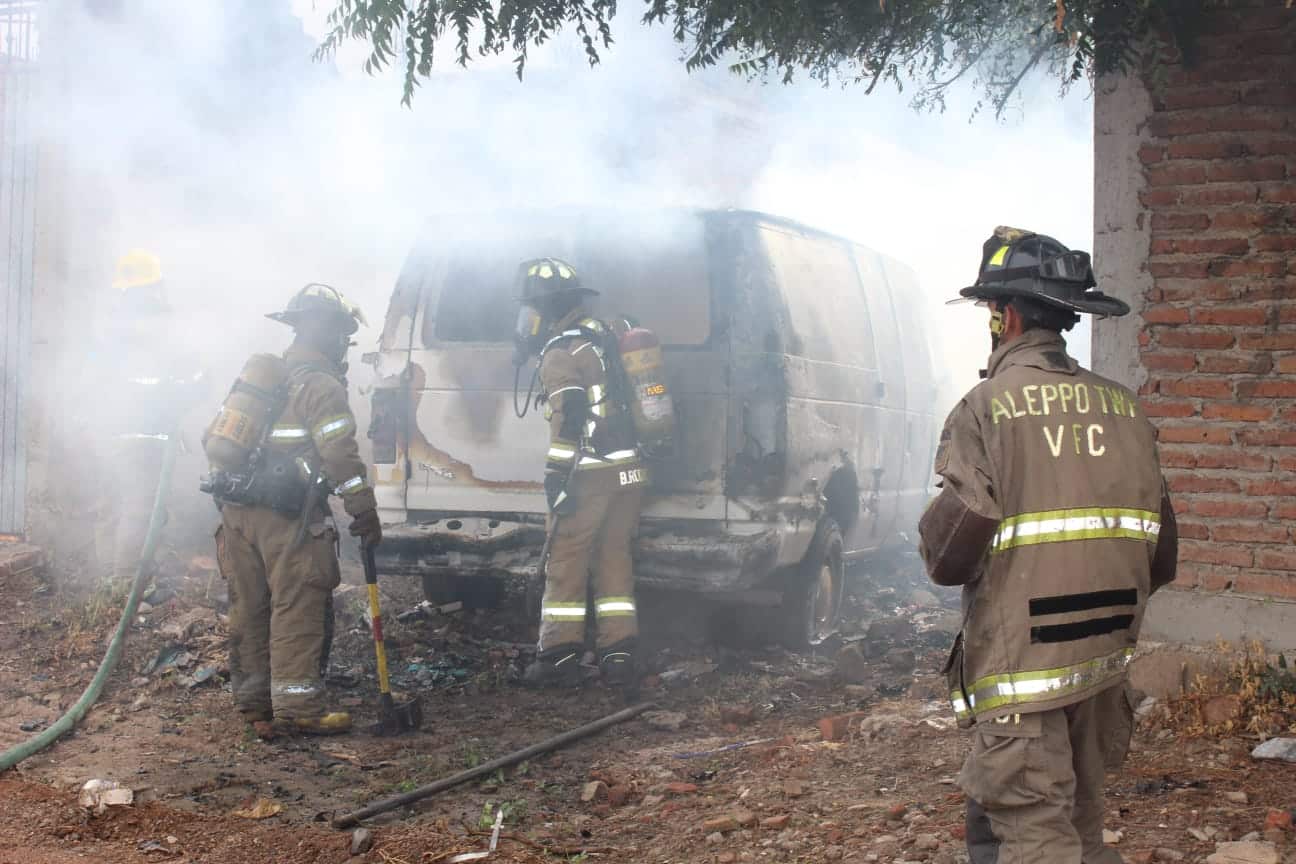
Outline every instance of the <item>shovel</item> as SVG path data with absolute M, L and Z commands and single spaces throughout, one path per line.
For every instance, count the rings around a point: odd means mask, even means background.
M 377 736 L 394 735 L 419 729 L 422 721 L 421 703 L 417 699 L 397 705 L 391 694 L 378 592 L 375 552 L 371 545 L 362 550 L 376 655 L 380 697 L 379 708 L 379 721 L 370 731 Z

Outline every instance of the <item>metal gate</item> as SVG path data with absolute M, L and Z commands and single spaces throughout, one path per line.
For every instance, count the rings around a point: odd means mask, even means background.
M 35 14 L 38 3 L 0 0 L 0 280 L 0 410 L 0 535 L 24 534 L 27 461 L 25 399 L 29 378 L 31 310 L 34 269 L 37 152 L 30 121 L 35 84 L 36 29 Z

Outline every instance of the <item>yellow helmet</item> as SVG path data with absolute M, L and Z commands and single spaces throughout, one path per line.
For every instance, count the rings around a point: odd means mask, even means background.
M 114 289 L 125 291 L 131 289 L 160 283 L 163 279 L 160 258 L 149 252 L 137 249 L 129 251 L 117 261 L 115 275 L 112 285 Z

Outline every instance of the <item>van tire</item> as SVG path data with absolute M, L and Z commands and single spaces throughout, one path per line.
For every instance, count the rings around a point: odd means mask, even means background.
M 793 650 L 807 650 L 821 644 L 836 633 L 844 594 L 845 576 L 844 544 L 840 528 L 832 517 L 824 517 L 820 522 L 804 558 L 790 576 L 791 583 L 785 591 L 781 613 L 784 645 Z

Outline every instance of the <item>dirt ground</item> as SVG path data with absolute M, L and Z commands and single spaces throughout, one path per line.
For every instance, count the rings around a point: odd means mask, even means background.
M 330 829 L 329 818 L 488 760 L 625 707 L 624 697 L 595 685 L 573 692 L 535 693 L 516 683 L 532 634 L 516 605 L 395 620 L 421 598 L 414 584 L 384 584 L 389 647 L 400 693 L 421 695 L 426 721 L 418 734 L 384 739 L 359 731 L 345 737 L 259 742 L 240 723 L 228 693 L 223 588 L 208 559 L 178 560 L 166 559 L 155 605 L 144 612 L 102 700 L 72 735 L 0 777 L 0 864 L 84 862 L 371 862 L 422 864 L 485 848 L 496 813 L 503 813 L 503 835 L 489 861 L 740 862 L 964 862 L 962 797 L 953 783 L 967 745 L 940 696 L 939 666 L 958 619 L 956 594 L 931 594 L 907 568 L 859 575 L 849 598 L 843 636 L 817 654 L 797 655 L 771 647 L 725 647 L 707 630 L 704 606 L 667 597 L 643 598 L 652 667 L 642 698 L 655 701 L 654 711 L 569 747 L 369 822 L 374 846 L 352 857 L 350 833 Z M 1260 832 L 1284 861 L 1296 861 L 1288 814 L 1296 802 L 1296 765 L 1251 760 L 1254 737 L 1192 735 L 1155 711 L 1141 724 L 1128 765 L 1109 779 L 1108 822 L 1127 861 L 1205 861 L 1220 842 Z M 102 653 L 118 607 L 51 574 L 27 572 L 0 579 L 0 750 L 56 719 L 82 692 Z M 375 719 L 372 653 L 357 572 L 349 572 L 337 600 L 338 631 L 329 679 L 332 698 L 362 725 Z M 97 777 L 133 789 L 135 803 L 95 815 L 76 803 L 80 786 Z M 820 720 L 852 713 L 839 740 L 824 740 Z M 262 820 L 233 815 L 261 800 Z

